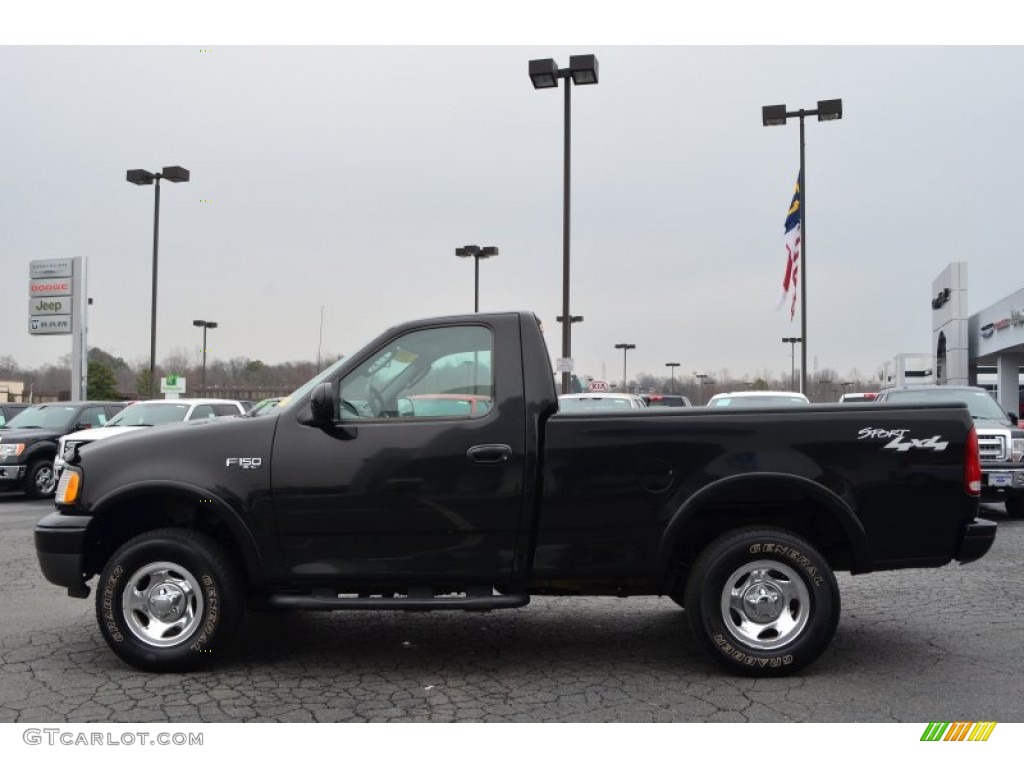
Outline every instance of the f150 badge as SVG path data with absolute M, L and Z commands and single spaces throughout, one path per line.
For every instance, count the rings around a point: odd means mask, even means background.
M 930 450 L 936 452 L 944 451 L 948 446 L 948 441 L 943 440 L 941 435 L 936 435 L 926 438 L 913 438 L 905 437 L 911 429 L 883 429 L 866 427 L 858 431 L 858 440 L 868 439 L 889 440 L 882 448 L 886 450 L 892 450 L 898 452 L 907 452 L 911 450 Z
M 253 470 L 260 469 L 262 464 L 262 457 L 232 457 L 226 459 L 226 466 L 230 467 L 234 466 L 244 470 Z

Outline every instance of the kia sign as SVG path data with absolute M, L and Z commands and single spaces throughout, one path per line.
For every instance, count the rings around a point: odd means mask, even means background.
M 588 390 L 592 392 L 607 392 L 609 389 L 608 383 L 604 381 L 600 380 L 594 380 L 589 383 Z
M 30 317 L 34 316 L 49 315 L 69 315 L 71 310 L 71 299 L 67 297 L 61 297 L 49 298 L 39 297 L 37 298 L 31 298 L 29 302 L 29 311 Z

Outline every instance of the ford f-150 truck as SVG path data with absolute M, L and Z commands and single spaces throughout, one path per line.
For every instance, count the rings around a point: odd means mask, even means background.
M 664 595 L 684 607 L 695 639 L 716 660 L 735 672 L 766 676 L 787 674 L 812 662 L 828 646 L 840 619 L 840 598 L 834 572 L 942 566 L 981 558 L 994 541 L 996 523 L 977 519 L 980 473 L 976 432 L 962 402 L 931 406 L 817 405 L 778 408 L 680 409 L 561 413 L 540 322 L 529 312 L 445 317 L 396 326 L 306 384 L 269 415 L 175 425 L 69 449 L 52 512 L 34 529 L 38 557 L 44 576 L 76 597 L 87 597 L 96 575 L 96 614 L 101 634 L 119 658 L 146 671 L 182 670 L 216 659 L 238 632 L 245 608 L 483 610 L 524 606 L 536 595 Z M 489 407 L 471 410 L 446 394 L 485 399 Z

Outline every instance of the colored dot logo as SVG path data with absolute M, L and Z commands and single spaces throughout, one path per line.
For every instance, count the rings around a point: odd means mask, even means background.
M 211 49 L 200 49 L 199 52 L 202 53 L 211 53 L 214 51 Z
M 212 203 L 212 199 L 200 199 L 199 202 L 204 203 Z

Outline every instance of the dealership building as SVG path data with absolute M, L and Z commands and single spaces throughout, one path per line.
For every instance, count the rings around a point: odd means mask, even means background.
M 933 282 L 931 304 L 933 330 L 932 335 L 935 381 L 940 384 L 977 385 L 980 373 L 995 373 L 995 396 L 1005 410 L 1018 414 L 1020 399 L 1020 370 L 1024 360 L 1024 288 L 973 314 L 968 315 L 967 262 L 953 262 Z

